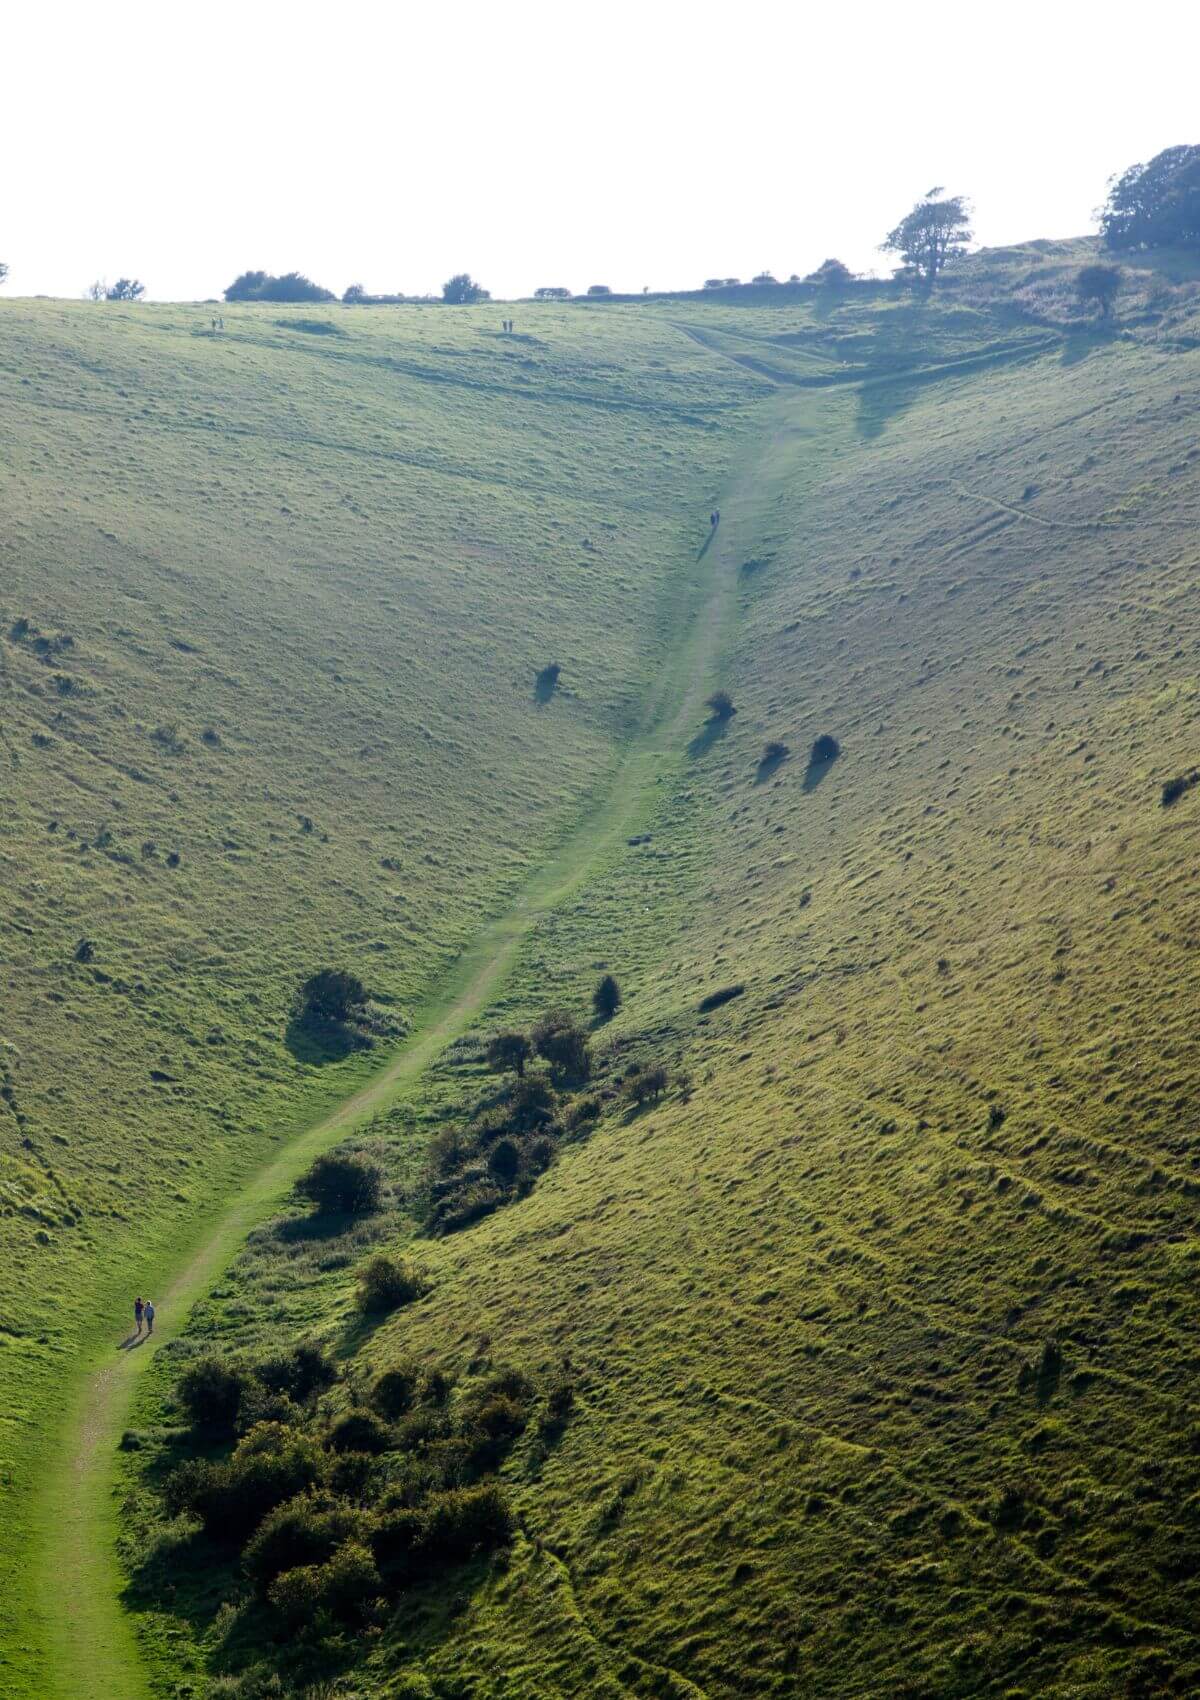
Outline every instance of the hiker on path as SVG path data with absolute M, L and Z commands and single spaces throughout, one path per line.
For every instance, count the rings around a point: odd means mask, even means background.
M 155 1307 L 152 1300 L 146 1300 L 144 1308 L 144 1312 L 148 1335 L 153 1333 L 154 1322 L 155 1318 Z
M 139 1295 L 134 1302 L 134 1313 L 136 1329 L 136 1336 L 140 1337 L 143 1331 L 145 1305 L 142 1299 Z

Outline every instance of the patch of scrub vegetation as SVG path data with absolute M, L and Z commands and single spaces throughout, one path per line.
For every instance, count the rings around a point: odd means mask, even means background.
M 369 1379 L 341 1367 L 319 1346 L 304 1344 L 266 1356 L 190 1355 L 162 1402 L 162 1425 L 127 1438 L 147 1487 L 126 1542 L 134 1603 L 153 1608 L 169 1597 L 232 1692 L 251 1693 L 256 1683 L 285 1680 L 288 1689 L 330 1679 L 359 1664 L 365 1652 L 449 1590 L 478 1587 L 510 1549 L 519 1529 L 512 1494 L 499 1474 L 519 1448 L 513 1467 L 530 1478 L 563 1431 L 575 1399 L 571 1382 L 561 1372 L 542 1387 L 521 1370 L 475 1355 L 460 1378 L 436 1364 L 395 1357 Z

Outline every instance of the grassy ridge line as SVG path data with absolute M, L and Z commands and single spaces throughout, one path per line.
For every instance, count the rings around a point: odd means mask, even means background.
M 241 1191 L 236 1202 L 209 1224 L 178 1273 L 166 1279 L 156 1339 L 165 1344 L 178 1332 L 193 1301 L 216 1280 L 255 1223 L 263 1218 L 314 1155 L 340 1139 L 358 1122 L 399 1095 L 497 994 L 521 944 L 540 918 L 577 890 L 653 802 L 653 786 L 679 732 L 695 718 L 708 678 L 722 616 L 731 592 L 734 555 L 722 536 L 706 542 L 686 593 L 687 613 L 640 732 L 601 797 L 508 911 L 480 933 L 443 988 L 422 1011 L 410 1040 L 379 1075 L 292 1141 Z M 50 1694 L 71 1700 L 149 1695 L 147 1680 L 139 1665 L 131 1627 L 117 1600 L 112 1458 L 148 1355 L 130 1355 L 113 1362 L 110 1343 L 96 1341 L 53 1455 L 60 1461 L 44 1487 L 37 1521 L 43 1536 L 37 1567 L 51 1661 Z M 64 1596 L 62 1577 L 74 1578 Z

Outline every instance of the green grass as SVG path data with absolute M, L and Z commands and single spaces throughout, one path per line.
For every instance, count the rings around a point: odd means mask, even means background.
M 484 1350 L 547 1370 L 569 1351 L 581 1389 L 579 1411 L 545 1463 L 508 1469 L 525 1530 L 508 1565 L 479 1572 L 458 1602 L 417 1599 L 356 1660 L 353 1691 L 373 1696 L 419 1665 L 443 1696 L 847 1694 L 1090 1696 L 1193 1692 L 1199 1679 L 1191 1499 L 1200 1489 L 1193 1429 L 1197 1018 L 1192 982 L 1193 792 L 1164 811 L 1161 782 L 1195 766 L 1200 470 L 1190 427 L 1200 389 L 1188 283 L 1164 304 L 1136 295 L 1124 340 L 1013 322 L 982 300 L 950 299 L 919 322 L 902 303 L 736 310 L 719 304 L 547 313 L 588 365 L 600 337 L 640 391 L 656 358 L 731 412 L 679 427 L 710 459 L 680 468 L 678 507 L 665 502 L 646 438 L 627 472 L 655 490 L 673 554 L 627 569 L 648 601 L 630 624 L 604 632 L 631 705 L 601 738 L 580 701 L 578 799 L 598 799 L 544 877 L 533 873 L 572 814 L 568 799 L 520 824 L 532 899 L 489 935 L 484 895 L 458 936 L 479 939 L 462 972 L 504 959 L 450 1031 L 528 1018 L 551 1000 L 584 1004 L 603 965 L 618 973 L 627 1001 L 605 1038 L 688 1070 L 694 1089 L 634 1116 L 614 1107 L 518 1204 L 418 1253 L 434 1282 L 428 1299 L 370 1333 L 353 1324 L 351 1265 L 322 1269 L 261 1235 L 197 1308 L 184 1338 L 236 1345 L 307 1332 L 329 1339 L 358 1375 L 410 1351 L 462 1368 Z M 366 1132 L 403 1185 L 432 1127 L 480 1086 L 469 1048 L 433 1057 Z M 151 1693 L 200 1682 L 213 1606 L 133 1597 Z M 360 1077 L 354 1062 L 272 1084 L 281 1129 Z M 254 1158 L 248 1078 L 243 1156 L 159 1234 L 161 1269 Z M 163 1535 L 141 1482 L 153 1445 L 127 1467 L 123 1551 L 134 1568 Z M 218 1235 L 222 1264 L 300 1159 L 293 1145 Z M 720 553 L 692 568 L 682 546 L 699 486 L 722 506 Z M 169 1420 L 170 1352 L 138 1374 L 136 1425 Z M 431 1040 L 440 1003 L 419 1006 L 450 946 L 418 984 L 383 984 Z M 705 730 L 701 698 L 720 682 L 739 709 L 719 735 Z M 843 751 L 826 773 L 805 776 L 807 748 L 828 731 Z M 535 786 L 529 755 L 497 740 L 493 759 Z M 274 889 L 263 957 L 295 918 Z M 746 995 L 705 1016 L 702 995 L 737 980 Z M 685 633 L 658 703 L 646 676 Z M 739 359 L 752 337 L 768 347 L 773 379 Z M 401 1210 L 381 1220 L 382 1244 L 413 1237 Z M 774 737 L 792 754 L 765 778 L 758 757 Z M 687 624 L 711 568 L 712 622 Z M 442 342 L 469 318 L 415 316 Z M 34 1390 L 69 1384 L 50 1350 Z M 498 914 L 520 887 L 497 877 L 485 895 Z M 324 941 L 347 937 L 321 891 Z M 302 951 L 275 981 L 281 1014 Z M 95 1495 L 106 1493 L 113 1456 L 99 1449 Z M 1038 1374 L 1047 1341 L 1060 1344 L 1061 1367 Z M 465 808 L 473 846 L 490 820 Z M 836 345 L 863 356 L 844 377 Z M 453 539 L 475 506 L 444 519 Z
M 326 959 L 351 963 L 398 1018 L 408 1019 L 491 914 L 501 913 L 606 785 L 659 682 L 666 644 L 689 600 L 697 538 L 750 388 L 654 325 L 539 314 L 539 335 L 502 340 L 484 312 L 347 315 L 344 339 L 288 334 L 287 315 L 231 311 L 221 338 L 192 310 L 133 312 L 7 305 L 2 401 L 15 450 L 3 472 L 9 514 L 0 707 L 11 796 L 0 839 L 6 892 L 5 1123 L 0 1189 L 6 1232 L 0 1275 L 0 1460 L 6 1487 L 6 1636 L 37 1673 L 24 1545 L 47 1421 L 85 1346 L 122 1328 L 131 1292 L 163 1283 L 214 1211 L 305 1127 L 370 1076 L 371 1056 L 322 1066 L 288 1048 L 288 1006 L 300 977 Z M 551 657 L 565 669 L 552 702 L 536 701 L 533 675 Z M 38 635 L 73 639 L 43 661 Z

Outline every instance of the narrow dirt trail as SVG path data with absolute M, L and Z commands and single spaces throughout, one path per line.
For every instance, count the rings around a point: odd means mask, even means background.
M 410 1036 L 380 1073 L 277 1153 L 204 1228 L 190 1257 L 160 1282 L 154 1346 L 159 1348 L 182 1330 L 192 1304 L 214 1284 L 251 1231 L 274 1207 L 310 1161 L 374 1111 L 393 1102 L 452 1041 L 469 1027 L 497 994 L 522 944 L 541 916 L 572 896 L 653 805 L 659 776 L 682 758 L 683 748 L 700 721 L 721 634 L 736 587 L 739 533 L 750 531 L 755 467 L 751 463 L 723 501 L 723 522 L 698 553 L 678 625 L 644 712 L 643 724 L 596 800 L 505 913 L 483 928 L 447 976 Z M 111 1340 L 96 1341 L 68 1403 L 55 1467 L 41 1495 L 37 1565 L 50 1666 L 46 1700 L 150 1700 L 152 1686 L 139 1658 L 132 1621 L 119 1600 L 115 1458 L 140 1374 L 153 1356 L 145 1347 L 119 1351 Z

